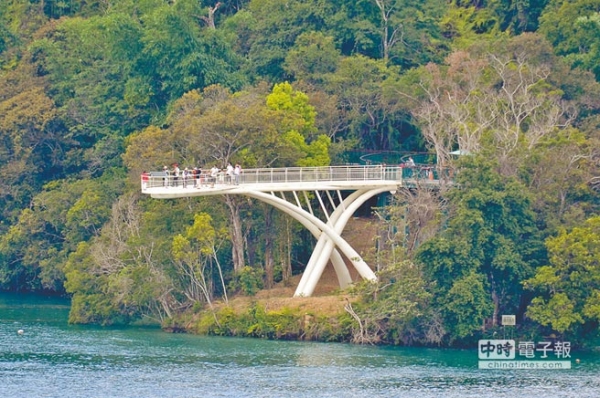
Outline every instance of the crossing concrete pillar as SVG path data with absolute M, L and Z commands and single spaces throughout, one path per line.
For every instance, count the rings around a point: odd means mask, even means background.
M 299 221 L 317 238 L 317 242 L 294 296 L 308 296 L 312 295 L 328 261 L 331 259 L 342 289 L 351 283 L 350 275 L 340 254 L 336 249 L 340 251 L 364 279 L 376 280 L 375 274 L 362 258 L 350 244 L 341 237 L 344 227 L 357 209 L 370 198 L 380 193 L 396 189 L 395 185 L 383 187 L 357 190 L 341 202 L 329 217 L 327 223 L 321 220 L 311 212 L 305 210 L 296 204 L 291 203 L 284 199 L 271 194 L 260 192 L 247 192 L 246 195 L 270 204 Z

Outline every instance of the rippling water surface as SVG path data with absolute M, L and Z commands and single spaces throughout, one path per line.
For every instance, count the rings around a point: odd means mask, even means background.
M 159 330 L 138 328 L 114 329 L 73 326 L 67 324 L 68 302 L 62 300 L 0 295 L 0 398 L 17 397 L 407 397 L 415 398 L 426 397 L 600 397 L 600 358 L 592 354 L 572 355 L 581 359 L 581 363 L 568 370 L 478 370 L 476 351 L 364 347 L 341 344 L 266 341 L 262 340 L 206 337 L 164 333 Z M 23 336 L 16 332 L 23 329 Z

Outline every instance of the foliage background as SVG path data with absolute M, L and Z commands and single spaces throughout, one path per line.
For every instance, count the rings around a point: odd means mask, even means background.
M 461 189 L 436 192 L 402 191 L 373 213 L 380 232 L 373 237 L 373 259 L 382 275 L 379 286 L 357 286 L 355 303 L 346 307 L 355 322 L 353 340 L 399 344 L 467 344 L 496 330 L 500 314 L 515 313 L 524 333 L 559 336 L 595 345 L 600 318 L 598 264 L 600 242 L 597 229 L 599 175 L 598 136 L 600 99 L 600 0 L 447 0 L 408 1 L 404 0 L 225 0 L 218 2 L 203 0 L 7 0 L 0 2 L 0 289 L 72 295 L 71 322 L 126 323 L 147 319 L 169 324 L 180 314 L 228 301 L 228 294 L 251 294 L 300 273 L 311 251 L 312 239 L 294 221 L 266 206 L 236 197 L 154 201 L 139 195 L 139 173 L 175 163 L 188 167 L 225 167 L 228 161 L 250 167 L 340 164 L 350 151 L 424 152 L 457 171 Z M 459 148 L 474 155 L 458 158 L 449 154 Z M 424 291 L 416 297 L 405 286 Z

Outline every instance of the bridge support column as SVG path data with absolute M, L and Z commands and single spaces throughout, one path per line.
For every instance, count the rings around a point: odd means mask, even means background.
M 333 264 L 332 252 L 334 252 L 334 243 L 326 234 L 322 234 L 319 238 L 317 244 L 295 293 L 295 296 L 311 296 L 330 258 Z M 372 197 L 383 192 L 390 191 L 390 187 L 367 190 L 360 190 L 356 191 L 350 195 L 337 207 L 329 218 L 328 225 L 332 226 L 334 230 L 340 237 L 349 220 L 359 207 Z M 364 268 L 358 264 L 354 267 L 364 279 L 375 280 L 376 278 L 370 267 Z M 349 283 L 345 285 L 340 284 L 341 289 L 347 287 Z M 316 250 L 322 242 L 323 244 L 322 249 Z M 348 259 L 354 264 L 353 259 Z
M 396 185 L 358 190 L 351 194 L 338 205 L 325 223 L 313 214 L 301 208 L 300 204 L 294 204 L 274 195 L 261 192 L 246 192 L 245 194 L 270 204 L 296 219 L 310 231 L 318 240 L 302 278 L 293 296 L 308 296 L 312 295 L 328 261 L 331 260 L 342 288 L 347 287 L 352 281 L 348 270 L 338 250 L 346 257 L 362 277 L 369 280 L 376 280 L 375 274 L 356 251 L 341 236 L 342 232 L 350 218 L 358 208 L 370 198 L 382 192 L 396 190 Z

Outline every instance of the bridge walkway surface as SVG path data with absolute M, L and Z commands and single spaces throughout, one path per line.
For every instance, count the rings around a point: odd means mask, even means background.
M 447 169 L 441 169 L 431 165 L 417 165 L 412 167 L 377 165 L 347 165 L 340 166 L 277 168 L 246 169 L 238 176 L 227 176 L 223 171 L 214 176 L 204 172 L 195 176 L 177 177 L 161 172 L 144 173 L 141 177 L 142 193 L 157 199 L 170 199 L 217 195 L 242 195 L 260 200 L 277 208 L 297 220 L 313 234 L 317 242 L 294 295 L 307 297 L 312 295 L 327 263 L 331 260 L 341 289 L 348 287 L 352 281 L 344 256 L 363 279 L 376 280 L 375 274 L 353 247 L 341 236 L 346 224 L 359 207 L 372 197 L 385 192 L 395 193 L 399 188 L 421 188 L 438 189 L 445 184 L 451 183 Z M 320 216 L 312 207 L 308 192 L 318 201 L 321 211 Z

